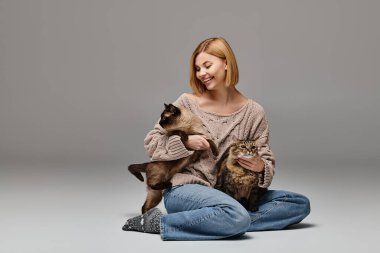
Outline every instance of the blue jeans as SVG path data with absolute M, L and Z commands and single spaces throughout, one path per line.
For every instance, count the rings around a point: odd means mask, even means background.
M 258 211 L 254 212 L 247 211 L 241 204 L 227 194 L 213 188 L 197 184 L 186 184 L 172 187 L 164 192 L 164 204 L 168 214 L 162 216 L 160 222 L 160 232 L 162 240 L 204 240 L 219 239 L 243 234 L 247 232 L 265 230 L 278 230 L 300 222 L 310 213 L 310 206 L 309 201 L 305 196 L 295 193 L 283 191 L 270 190 L 263 195 L 259 201 L 259 207 Z

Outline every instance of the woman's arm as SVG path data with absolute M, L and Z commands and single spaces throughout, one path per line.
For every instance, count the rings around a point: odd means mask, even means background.
M 193 151 L 188 150 L 183 143 L 178 135 L 173 135 L 169 137 L 166 135 L 167 131 L 160 126 L 157 121 L 152 130 L 148 132 L 144 140 L 144 146 L 148 154 L 152 161 L 161 161 L 174 160 L 185 157 L 191 155 Z M 181 95 L 173 104 L 177 106 L 184 106 L 183 100 L 183 95 Z
M 150 131 L 146 136 L 144 140 L 144 146 L 150 157 L 152 161 L 159 161 L 174 160 L 185 157 L 191 155 L 194 151 L 187 150 L 185 146 L 178 135 L 173 135 L 169 137 L 166 134 L 166 130 L 161 127 L 158 123 L 156 123 L 153 130 Z
M 258 152 L 261 158 L 264 163 L 264 169 L 259 178 L 259 186 L 263 188 L 267 188 L 271 184 L 273 177 L 275 173 L 275 159 L 270 147 L 269 142 L 269 128 L 267 119 L 264 111 L 262 109 L 262 117 L 260 122 L 258 125 L 256 133 L 254 138 L 256 145 L 260 148 Z
M 270 148 L 269 143 L 269 129 L 267 119 L 263 108 L 258 103 L 249 114 L 248 118 L 245 120 L 249 121 L 243 124 L 247 126 L 244 130 L 244 135 L 246 139 L 254 140 L 256 145 L 259 149 L 258 151 L 259 157 L 254 157 L 250 158 L 240 157 L 238 158 L 238 162 L 241 166 L 245 168 L 259 173 L 259 186 L 263 188 L 268 188 L 272 181 L 272 179 L 275 173 L 275 161 L 273 153 Z

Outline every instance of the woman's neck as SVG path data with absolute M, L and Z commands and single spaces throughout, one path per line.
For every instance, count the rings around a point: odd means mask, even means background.
M 198 96 L 197 101 L 199 107 L 204 110 L 210 112 L 220 113 L 225 114 L 229 114 L 239 110 L 241 108 L 247 103 L 248 99 L 241 94 L 235 87 L 231 87 L 223 90 L 218 90 L 208 91 Z
M 208 91 L 202 94 L 201 96 L 202 100 L 207 101 L 214 104 L 223 105 L 227 105 L 233 103 L 234 103 L 242 96 L 238 90 L 234 87 L 228 87 L 230 88 L 216 90 Z

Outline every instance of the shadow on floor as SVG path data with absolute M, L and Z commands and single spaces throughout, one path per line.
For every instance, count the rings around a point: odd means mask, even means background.
M 224 240 L 225 241 L 236 241 L 245 240 L 249 240 L 253 238 L 254 237 L 247 234 L 242 234 L 244 235 L 238 235 L 226 238 L 220 239 L 218 241 Z
M 295 224 L 288 227 L 283 230 L 290 230 L 303 229 L 315 227 L 317 226 L 316 224 L 306 223 L 298 223 L 300 224 Z

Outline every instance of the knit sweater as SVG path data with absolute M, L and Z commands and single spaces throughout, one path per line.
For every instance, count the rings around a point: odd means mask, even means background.
M 243 140 L 254 140 L 259 147 L 259 154 L 265 165 L 263 172 L 259 175 L 259 187 L 266 188 L 270 185 L 275 172 L 275 160 L 269 144 L 269 133 L 268 124 L 263 107 L 251 99 L 242 107 L 238 110 L 229 114 L 223 114 L 205 111 L 199 107 L 196 101 L 183 93 L 173 104 L 177 106 L 182 106 L 199 116 L 203 123 L 204 130 L 214 142 L 218 148 L 219 152 L 219 157 L 214 157 L 209 150 L 204 153 L 198 161 L 190 165 L 180 173 L 175 174 L 171 181 L 173 185 L 188 184 L 201 184 L 207 186 L 214 187 L 216 183 L 216 163 L 224 152 L 233 142 L 233 136 Z M 157 122 L 153 129 L 146 136 L 144 140 L 144 146 L 152 161 L 157 161 L 174 160 L 191 155 L 194 151 L 188 150 L 182 142 L 178 135 L 166 136 L 166 130 L 161 127 Z

